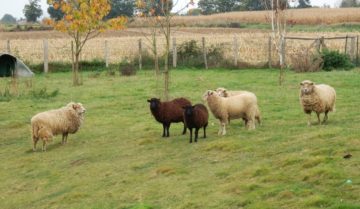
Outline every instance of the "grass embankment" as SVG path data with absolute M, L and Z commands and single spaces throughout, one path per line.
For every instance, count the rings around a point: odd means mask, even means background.
M 188 144 L 189 135 L 181 136 L 182 124 L 173 124 L 170 130 L 171 138 L 161 138 L 162 127 L 151 116 L 146 99 L 155 95 L 156 89 L 153 72 L 144 71 L 133 77 L 109 77 L 104 74 L 95 78 L 88 73 L 83 75 L 84 85 L 77 87 L 71 87 L 71 73 L 59 73 L 36 76 L 33 82 L 33 89 L 45 88 L 51 91 L 59 88 L 59 95 L 46 99 L 35 99 L 25 96 L 0 103 L 1 158 L 0 183 L 0 208 L 187 208 L 323 208 L 354 209 L 360 207 L 359 147 L 360 101 L 360 70 L 295 74 L 288 71 L 283 88 L 277 85 L 278 70 L 173 70 L 171 76 L 171 97 L 185 96 L 195 103 L 199 103 L 205 90 L 222 86 L 232 89 L 246 89 L 257 93 L 263 117 L 263 124 L 254 131 L 246 131 L 241 120 L 233 120 L 227 129 L 227 136 L 217 137 L 218 122 L 211 114 L 207 140 L 200 138 L 197 144 Z M 82 102 L 87 109 L 85 123 L 77 134 L 69 136 L 68 145 L 60 146 L 61 137 L 56 137 L 46 153 L 31 151 L 30 127 L 29 119 L 38 112 L 63 106 L 70 101 Z M 330 84 L 338 91 L 336 113 L 330 113 L 328 124 L 307 127 L 305 114 L 301 110 L 298 99 L 299 82 L 305 79 Z M 343 160 L 343 154 L 351 153 L 354 157 Z M 6 82 L 2 78 L 1 91 Z

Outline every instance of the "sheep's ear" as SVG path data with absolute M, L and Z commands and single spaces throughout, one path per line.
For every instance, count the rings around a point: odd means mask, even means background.
M 302 81 L 300 84 L 302 87 L 304 85 Z
M 310 85 L 314 85 L 314 82 L 311 82 Z
M 151 103 L 150 102 L 152 101 L 148 99 L 147 102 Z
M 72 104 L 72 108 L 75 109 L 79 108 L 78 107 L 78 105 L 76 104 Z

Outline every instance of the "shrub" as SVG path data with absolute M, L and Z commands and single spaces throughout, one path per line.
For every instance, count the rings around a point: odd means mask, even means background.
M 184 42 L 177 47 L 177 51 L 178 65 L 181 66 L 189 66 L 198 67 L 202 65 L 203 64 L 203 60 L 201 59 L 202 51 L 200 47 L 198 45 L 197 41 L 193 40 L 188 41 Z
M 309 49 L 304 47 L 299 50 L 295 53 L 291 55 L 290 56 L 291 61 L 292 65 L 291 64 L 292 69 L 296 72 L 313 72 L 320 71 L 322 68 L 323 64 L 323 60 L 321 56 L 318 52 L 314 52 Z
M 194 40 L 190 40 L 179 45 L 177 49 L 178 55 L 178 66 L 197 67 L 204 67 L 204 61 L 202 48 L 199 46 L 198 42 Z M 208 66 L 211 67 L 218 67 L 222 66 L 223 63 L 224 65 L 224 46 L 221 44 L 217 45 L 211 45 L 207 47 L 207 56 Z
M 230 22 L 229 25 L 230 28 L 242 28 L 242 25 L 238 22 Z
M 119 71 L 120 71 L 120 75 L 124 76 L 128 76 L 135 75 L 136 73 L 136 69 L 133 63 L 129 62 L 126 60 L 121 63 L 120 62 L 120 66 Z
M 224 44 L 220 44 L 216 45 L 211 45 L 207 50 L 207 54 L 208 66 L 211 67 L 217 67 L 228 66 L 229 60 L 226 60 L 224 56 L 224 48 L 225 48 Z
M 351 61 L 349 56 L 338 51 L 333 51 L 326 49 L 324 49 L 321 53 L 322 58 L 324 61 L 323 69 L 327 71 L 330 71 L 336 69 L 341 69 L 348 70 L 354 67 L 354 65 Z

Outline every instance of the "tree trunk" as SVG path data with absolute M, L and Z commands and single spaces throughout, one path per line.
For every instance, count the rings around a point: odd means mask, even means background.
M 156 76 L 160 75 L 159 64 L 159 60 L 157 50 L 157 43 L 156 34 L 156 30 L 154 30 L 153 33 L 153 49 L 154 57 L 155 61 L 154 59 L 155 74 Z
M 72 51 L 72 59 L 73 63 L 72 67 L 73 75 L 73 86 L 78 86 L 82 83 L 80 83 L 79 74 L 79 63 L 80 53 L 81 53 L 79 37 L 75 39 L 75 50 L 72 42 L 72 45 L 71 43 Z
M 164 80 L 165 84 L 164 93 L 165 101 L 168 101 L 169 99 L 169 82 L 170 78 L 169 67 L 169 61 L 170 43 L 171 28 L 170 23 L 170 13 L 171 12 L 167 12 L 166 17 L 166 30 L 165 34 L 166 38 L 166 44 L 165 57 L 164 76 Z M 169 1 L 166 1 L 166 7 L 167 11 L 169 11 Z
M 74 86 L 78 86 L 80 85 L 79 76 L 79 55 L 80 55 L 79 53 L 75 53 L 75 60 L 73 72 L 73 84 Z

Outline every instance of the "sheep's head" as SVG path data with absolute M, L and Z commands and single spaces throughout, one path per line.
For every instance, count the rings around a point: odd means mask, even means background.
M 312 81 L 308 80 L 305 80 L 300 83 L 301 88 L 300 86 L 301 94 L 304 95 L 311 94 L 313 92 L 315 85 Z
M 152 98 L 147 100 L 150 104 L 150 108 L 151 110 L 155 110 L 158 109 L 159 105 L 160 107 L 160 99 L 156 98 Z
M 184 115 L 186 116 L 190 116 L 189 117 L 193 115 L 194 114 L 194 110 L 195 106 L 188 105 L 184 107 L 183 106 L 184 111 Z
M 215 90 L 218 95 L 222 97 L 227 97 L 228 96 L 227 91 L 228 90 L 222 87 L 220 87 Z
M 81 103 L 69 103 L 70 106 L 71 104 L 71 108 L 73 108 L 78 115 L 83 115 L 86 111 L 86 110 Z
M 202 97 L 203 101 L 207 101 L 207 98 L 212 95 L 216 93 L 216 92 L 211 90 L 207 90 L 203 95 Z

